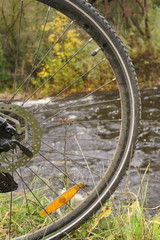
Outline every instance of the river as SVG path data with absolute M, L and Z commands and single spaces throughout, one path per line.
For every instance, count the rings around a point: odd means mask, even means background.
M 113 195 L 115 199 L 126 199 L 126 191 L 130 191 L 129 199 L 133 201 L 135 200 L 134 194 L 137 195 L 139 191 L 138 197 L 143 201 L 145 198 L 145 207 L 150 209 L 151 214 L 155 213 L 158 208 L 155 208 L 160 205 L 160 89 L 141 90 L 142 112 L 141 128 L 139 136 L 139 140 L 137 144 L 135 153 L 129 169 L 119 186 Z M 105 93 L 100 95 L 90 96 L 81 103 L 82 107 L 80 106 L 72 109 L 72 114 L 70 114 L 70 118 L 74 121 L 76 117 L 80 120 L 84 120 L 82 125 L 74 127 L 80 132 L 79 139 L 80 145 L 84 150 L 86 146 L 85 154 L 89 156 L 93 155 L 92 149 L 90 147 L 90 141 L 88 140 L 91 133 L 96 136 L 96 126 L 93 120 L 100 117 L 102 122 L 104 115 L 105 115 L 112 120 L 120 118 L 119 106 L 116 100 L 118 97 L 116 91 L 108 94 L 110 100 L 115 100 L 110 105 L 106 104 L 105 99 Z M 98 137 L 101 142 L 101 154 L 96 156 L 102 158 L 107 154 L 109 156 L 113 154 L 115 143 L 115 139 L 118 137 L 120 124 L 118 121 L 114 121 L 109 124 L 102 124 L 98 131 Z M 64 136 L 66 129 L 64 128 L 64 133 L 60 126 L 59 122 L 55 122 L 53 126 L 48 125 L 44 134 L 49 143 L 51 138 L 55 140 L 51 145 L 60 151 L 64 148 L 64 141 L 62 145 L 60 140 Z M 52 103 L 46 106 L 45 111 L 39 111 L 37 114 L 38 119 L 41 123 L 45 119 L 51 116 L 51 114 L 59 108 L 65 106 L 67 104 L 72 105 L 75 101 L 75 95 Z M 64 156 L 61 154 L 49 151 L 47 157 L 55 163 L 55 158 L 58 168 L 64 163 Z M 44 171 L 53 175 L 54 183 L 56 178 L 57 170 L 53 171 L 45 165 Z M 93 157 L 90 157 L 89 160 L 93 169 L 97 169 L 100 168 L 98 161 L 93 161 Z M 77 154 L 76 156 L 72 156 L 72 160 L 78 161 L 79 163 L 83 165 L 82 158 Z M 87 131 L 85 132 L 85 120 L 90 120 L 90 125 Z M 43 101 L 33 101 L 35 108 L 45 102 Z M 37 167 L 35 166 L 34 170 L 37 171 L 39 166 L 41 165 L 44 160 L 39 158 Z M 73 143 L 74 139 L 70 136 L 71 151 L 76 146 Z M 103 136 L 103 131 L 107 132 L 108 144 L 102 144 L 105 143 L 105 136 Z M 73 171 L 73 175 L 80 174 L 76 172 L 76 168 L 73 166 L 71 171 Z M 27 107 L 33 110 L 33 104 Z M 73 135 L 75 135 L 75 131 L 73 128 Z M 67 108 L 62 110 L 67 112 Z M 45 147 L 45 152 L 47 149 L 47 144 Z M 74 152 L 78 152 L 75 148 Z M 147 194 L 145 194 L 146 188 L 147 190 Z
M 145 203 L 145 207 L 150 208 L 150 213 L 154 213 L 160 208 L 156 208 L 156 207 L 160 206 L 160 89 L 150 89 L 141 91 L 142 109 L 142 113 L 141 128 L 138 142 L 136 148 L 135 154 L 131 164 L 130 168 L 122 182 L 120 188 L 123 189 L 127 181 L 127 185 L 132 193 L 137 194 L 141 184 L 142 180 L 143 179 L 143 182 L 141 187 L 142 191 L 142 197 L 144 200 L 145 193 L 145 189 L 147 186 L 147 194 Z M 145 171 L 148 166 L 148 172 Z M 138 197 L 141 198 L 141 193 Z M 152 208 L 155 208 L 155 212 Z M 145 175 L 144 180 L 143 177 Z

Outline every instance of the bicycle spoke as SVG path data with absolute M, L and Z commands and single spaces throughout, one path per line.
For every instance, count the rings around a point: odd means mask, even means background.
M 17 44 L 16 58 L 15 63 L 15 67 L 14 80 L 13 95 L 15 94 L 16 81 L 17 77 L 18 60 L 19 53 L 20 41 L 21 27 L 22 16 L 23 6 L 23 0 L 21 0 L 20 7 L 20 15 L 19 30 Z
M 50 7 L 49 6 L 47 13 L 45 21 L 41 35 L 37 50 L 34 58 L 33 65 L 31 71 L 32 73 L 34 70 L 34 68 L 36 63 L 37 57 L 39 52 L 43 37 L 45 29 L 48 19 L 50 11 Z M 24 105 L 28 90 L 31 78 L 32 74 L 27 81 L 26 91 L 25 92 L 22 106 Z
M 23 180 L 22 182 L 23 188 L 26 204 L 26 207 L 28 211 L 29 217 L 30 226 L 33 232 L 33 225 L 32 221 L 31 214 L 29 207 L 29 205 L 26 192 Z M 21 167 L 20 169 L 20 173 L 21 179 L 23 179 Z
M 87 167 L 77 161 L 72 159 L 73 158 L 68 157 L 68 159 L 76 165 L 80 166 L 83 170 L 83 168 L 86 169 L 87 169 Z M 45 145 L 49 147 L 54 151 L 58 153 L 63 156 L 64 153 L 55 148 L 51 146 L 46 143 L 43 142 Z M 67 156 L 80 156 L 76 154 L 68 154 L 66 153 Z M 97 177 L 101 178 L 100 174 L 99 176 L 95 171 L 92 171 L 94 175 L 95 174 Z M 100 157 L 99 159 L 107 161 L 110 161 L 105 158 Z M 48 160 L 48 161 L 53 167 L 53 164 Z
M 32 75 L 38 68 L 44 60 L 46 58 L 56 45 L 63 37 L 67 32 L 72 25 L 74 21 L 71 21 L 69 25 L 68 25 L 64 31 L 57 40 L 57 42 L 56 40 L 48 51 L 40 61 L 34 68 L 33 70 L 23 82 L 16 91 L 13 95 L 8 102 L 9 103 L 11 103 L 14 98 L 19 92 L 22 88 L 27 82 L 29 78 L 31 78 Z
M 139 112 L 139 96 L 135 74 L 132 66 L 120 40 L 109 24 L 97 12 L 87 1 L 49 0 L 28 1 L 20 0 L 19 2 L 13 1 L 2 1 L 2 15 L 0 19 L 3 24 L 1 32 L 2 56 L 7 66 L 2 66 L 2 91 L 10 90 L 2 96 L 0 107 L 0 126 L 1 130 L 0 147 L 0 176 L 9 187 L 5 187 L 2 196 L 1 211 L 2 219 L 1 224 L 4 231 L 1 239 L 36 239 L 61 238 L 71 230 L 83 223 L 87 217 L 91 216 L 111 195 L 115 190 L 129 163 L 136 140 L 138 130 Z M 0 192 L 4 184 L 0 182 Z
M 35 195 L 29 186 L 24 180 L 22 177 L 21 179 L 21 177 L 17 170 L 15 171 L 21 180 L 24 184 L 29 190 L 39 205 L 44 211 L 46 211 L 44 206 L 41 204 L 39 200 Z M 53 218 L 49 215 L 48 215 L 47 211 L 46 213 L 48 216 L 52 221 L 53 222 L 54 222 Z
M 12 211 L 13 199 L 13 195 L 11 190 L 10 197 L 10 205 L 9 218 L 9 240 L 11 239 L 11 238 L 12 230 L 11 232 L 12 228 Z M 12 173 L 12 178 L 13 176 L 13 171 Z
M 34 171 L 29 167 L 27 165 L 27 167 L 34 175 L 35 176 L 45 185 L 49 188 L 52 193 L 54 193 L 54 195 L 58 197 L 60 195 L 52 188 L 54 187 L 50 187 L 48 183 L 44 180 Z M 69 204 L 67 203 L 65 204 L 69 206 Z M 72 207 L 71 208 L 72 210 Z
M 79 50 L 68 59 L 61 67 L 48 78 L 38 89 L 33 92 L 33 94 L 31 94 L 31 96 L 27 98 L 24 102 L 25 103 L 35 95 L 45 84 L 46 86 L 46 83 L 50 81 L 54 76 L 55 78 L 55 75 L 65 67 L 71 60 L 85 48 L 92 40 L 93 39 L 89 39 Z
M 75 135 L 75 140 L 79 148 L 83 158 L 86 164 L 90 175 L 93 182 L 93 186 L 94 186 L 98 197 L 99 199 L 99 195 L 96 185 L 97 187 L 97 185 L 93 176 L 91 169 L 87 160 L 85 157 L 84 153 L 80 145 L 76 136 Z M 101 207 L 102 206 L 103 206 L 101 202 L 100 200 Z
M 72 83 L 65 88 L 61 91 L 55 96 L 50 99 L 52 100 L 50 100 L 45 104 L 39 108 L 33 113 L 35 113 L 39 112 L 41 109 L 45 107 L 50 103 L 54 101 L 63 93 L 76 83 L 81 79 L 88 74 L 94 69 L 98 66 L 107 59 L 103 59 L 99 62 L 85 73 L 82 75 Z
M 83 120 L 79 120 L 73 121 L 74 126 L 75 125 L 80 124 L 82 125 L 84 123 L 88 123 L 86 124 L 93 123 L 106 123 L 117 122 L 121 122 L 121 119 L 113 119 L 109 120 L 86 120 L 88 121 Z M 51 122 L 42 124 L 45 126 L 45 125 L 49 126 L 58 127 L 65 125 L 65 123 L 60 123 L 57 121 L 53 121 Z M 87 130 L 88 129 L 91 127 L 87 126 Z
M 64 154 L 64 152 L 62 152 L 52 146 L 48 144 L 42 140 L 42 142 L 45 146 L 49 147 L 52 151 L 56 152 L 63 156 Z M 71 159 L 73 158 L 68 157 L 69 160 L 75 164 L 79 165 L 81 168 L 87 169 L 85 166 L 75 160 Z M 73 156 L 78 157 L 76 156 L 81 156 L 81 155 L 69 153 L 65 152 L 65 155 L 68 156 Z M 100 160 L 109 161 L 108 159 L 101 157 L 99 157 Z M 100 174 L 99 176 L 94 170 L 93 173 L 94 174 L 100 178 L 101 178 Z M 89 156 L 85 156 L 91 159 L 94 158 L 92 159 L 96 158 L 92 156 L 87 155 Z M 45 153 L 49 152 L 42 149 L 41 151 L 44 153 L 47 152 Z M 48 160 L 48 162 L 50 162 L 52 166 L 53 166 L 51 162 Z M 72 136 L 75 137 L 75 134 Z M 64 137 L 63 138 L 64 140 Z
M 76 153 L 68 152 L 64 153 L 67 155 L 65 156 L 83 157 L 82 156 L 82 155 Z M 96 157 L 97 156 L 87 155 L 85 153 L 85 157 L 91 159 L 95 159 Z M 63 152 L 60 152 L 58 149 L 54 148 L 53 147 L 53 151 L 54 151 L 60 154 L 61 155 L 63 155 Z M 106 157 L 98 157 L 99 160 L 111 161 L 110 160 L 105 158 Z M 47 153 L 49 152 L 44 150 L 43 149 L 44 154 L 46 152 Z M 81 139 L 78 141 L 82 140 L 84 141 L 87 139 Z M 76 161 L 72 159 L 69 160 L 74 161 L 75 161 L 75 163 L 77 162 Z M 92 149 L 92 151 L 94 151 L 97 149 Z M 80 163 L 77 163 L 78 164 L 81 166 L 82 166 L 84 165 L 80 165 Z M 48 146 L 47 143 L 46 145 Z
M 84 104 L 73 106 L 70 107 L 70 109 L 76 108 L 78 107 L 82 108 L 81 107 L 83 108 L 88 107 L 95 105 L 102 104 L 100 105 L 107 103 L 111 103 L 116 101 L 120 101 L 120 98 L 115 98 L 117 99 L 108 100 L 101 102 L 95 102 Z M 53 100 L 52 98 L 51 100 L 39 108 L 33 113 L 35 113 L 39 112 L 42 108 L 46 106 L 50 103 L 54 101 L 55 99 Z M 49 112 L 51 110 L 44 110 L 46 111 L 42 111 L 40 112 L 41 114 Z M 52 108 L 52 110 L 56 111 L 60 110 L 60 108 Z M 68 109 L 68 107 L 65 108 Z
M 72 180 L 68 175 L 66 175 L 64 171 L 63 171 L 49 160 L 42 154 L 39 152 L 39 154 L 42 158 L 48 162 L 61 173 L 70 180 L 73 184 L 77 185 L 77 184 L 74 180 L 73 182 L 73 178 Z M 86 193 L 87 193 L 84 189 L 82 190 Z
M 63 111 L 69 108 L 71 106 L 75 105 L 84 99 L 88 97 L 99 90 L 112 82 L 116 80 L 115 78 L 106 83 L 101 86 L 95 90 L 90 93 L 89 93 L 85 96 L 78 100 L 74 103 L 70 105 L 70 106 L 66 108 L 67 107 L 62 107 L 62 109 L 55 114 L 48 118 L 42 122 L 41 121 L 40 125 L 43 124 L 53 118 L 61 113 L 65 112 Z M 64 114 L 63 115 L 64 117 Z
M 57 196 L 58 196 L 57 192 L 52 188 L 50 187 L 48 183 L 44 180 L 34 171 L 29 167 L 27 166 L 28 169 L 40 180 L 48 187 L 51 191 L 52 192 Z

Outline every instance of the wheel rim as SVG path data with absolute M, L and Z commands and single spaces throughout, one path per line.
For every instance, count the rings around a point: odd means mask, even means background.
M 95 188 L 94 194 L 97 199 L 100 197 L 96 187 L 106 172 L 111 163 L 111 158 L 116 155 L 117 147 L 117 142 L 108 138 L 109 130 L 113 129 L 113 125 L 116 121 L 116 128 L 114 138 L 118 138 L 121 131 L 121 109 L 120 105 L 122 100 L 119 94 L 114 98 L 110 97 L 106 100 L 105 95 L 101 94 L 103 103 L 102 108 L 98 107 L 99 101 L 98 102 L 99 94 L 108 86 L 112 86 L 109 88 L 117 89 L 116 80 L 110 67 L 101 51 L 97 50 L 97 46 L 91 38 L 78 28 L 75 21 L 66 21 L 56 44 L 51 41 L 49 50 L 50 59 L 52 59 L 54 53 L 54 47 L 59 52 L 59 42 L 61 43 L 63 37 L 67 38 L 67 34 L 73 34 L 75 38 L 74 53 L 72 53 L 65 62 L 61 61 L 56 70 L 49 74 L 39 86 L 35 88 L 34 81 L 36 79 L 31 80 L 31 75 L 37 74 L 37 77 L 41 78 L 48 66 L 40 60 L 37 65 L 36 63 L 39 50 L 37 50 L 31 72 L 22 83 L 16 85 L 16 80 L 14 86 L 13 95 L 2 104 L 7 109 L 8 103 L 16 106 L 20 105 L 28 115 L 34 116 L 42 130 L 42 139 L 40 133 L 41 143 L 41 148 L 29 162 L 25 162 L 25 166 L 16 167 L 12 174 L 19 185 L 19 189 L 8 194 L 8 201 L 10 201 L 8 219 L 9 231 L 8 236 L 13 238 L 30 233 L 36 230 L 55 222 L 55 219 L 59 220 L 74 209 L 75 206 L 82 204 L 86 197 L 91 198 L 90 193 Z M 36 102 L 32 100 L 35 96 L 37 98 L 39 93 L 43 94 L 41 90 L 54 78 L 59 80 L 60 78 L 65 77 L 65 72 L 71 68 L 76 71 L 73 67 L 75 63 L 71 61 L 78 62 L 80 57 L 86 56 L 89 51 L 88 64 L 92 63 L 82 74 L 79 68 L 78 73 L 71 82 L 58 89 L 54 96 L 46 100 L 46 103 Z M 74 202 L 73 200 L 47 217 L 44 221 L 39 216 L 39 212 L 45 208 L 45 205 L 49 204 L 52 199 L 62 194 L 64 187 L 65 191 L 75 185 L 79 184 L 79 182 L 85 186 L 79 192 L 80 201 Z M 82 91 L 86 90 L 86 94 L 82 93 L 77 94 L 78 100 L 73 97 L 61 98 L 83 79 L 87 78 L 89 74 L 96 74 L 98 68 L 104 68 L 104 63 L 108 70 L 107 82 L 102 79 L 100 86 L 95 86 L 90 90 L 87 85 Z M 52 10 L 48 8 L 41 36 L 42 37 L 49 24 L 50 20 L 49 15 Z M 17 220 L 14 207 L 17 209 L 22 217 Z M 17 103 L 16 98 L 19 92 L 21 92 L 21 100 Z M 12 221 L 16 221 L 19 231 L 12 226 Z M 39 226 L 35 225 L 34 218 L 38 219 Z M 94 49 L 98 52 L 95 57 L 90 55 L 94 53 Z M 78 42 L 82 37 L 86 39 L 85 42 Z M 9 117 L 14 114 L 6 110 Z M 40 38 L 38 49 L 42 43 L 42 38 Z M 19 202 L 21 202 L 22 209 L 18 209 Z M 22 5 L 23 1 L 21 1 L 21 15 L 22 13 Z M 59 15 L 55 18 L 58 23 Z M 30 92 L 30 88 L 33 88 L 33 93 Z M 110 110 L 111 104 L 114 110 Z M 85 108 L 87 108 L 88 114 L 86 114 Z M 24 233 L 20 232 L 24 227 Z M 15 73 L 19 70 L 17 66 Z M 27 211 L 24 215 L 21 213 Z M 99 163 L 95 164 L 98 159 Z M 21 222 L 25 215 L 25 219 Z

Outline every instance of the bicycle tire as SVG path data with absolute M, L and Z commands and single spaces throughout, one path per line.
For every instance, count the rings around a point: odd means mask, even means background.
M 126 171 L 129 165 L 129 163 L 133 155 L 137 139 L 139 129 L 140 113 L 140 95 L 137 78 L 131 61 L 121 41 L 106 19 L 91 5 L 87 2 L 83 0 L 37 0 L 57 10 L 73 20 L 88 33 L 101 49 L 108 60 L 115 74 L 119 90 L 121 105 L 121 123 L 120 134 L 116 149 L 111 163 L 102 177 L 102 178 L 95 188 L 90 192 L 89 196 L 72 211 L 61 219 L 33 233 L 24 236 L 13 238 L 18 240 L 23 239 L 31 240 L 44 239 L 50 240 L 51 239 L 59 239 L 82 224 L 99 209 L 106 200 L 110 197 L 117 187 Z

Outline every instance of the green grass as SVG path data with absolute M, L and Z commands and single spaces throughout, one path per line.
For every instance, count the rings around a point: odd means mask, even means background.
M 114 206 L 115 205 L 113 200 L 110 200 L 105 207 L 101 209 L 99 213 L 95 215 L 78 229 L 63 239 L 70 240 L 74 239 L 79 240 L 89 239 L 98 240 L 100 239 L 117 240 L 121 239 L 126 240 L 143 240 L 141 239 L 150 240 L 160 240 L 160 214 L 155 215 L 152 219 L 146 214 L 146 209 L 142 207 L 137 197 L 134 202 L 130 205 Z M 19 203 L 17 202 L 19 207 L 17 212 L 17 207 L 14 203 L 15 208 L 13 208 L 12 217 L 13 217 L 12 229 L 16 237 L 19 230 L 19 234 L 24 233 L 24 229 L 27 233 L 30 227 L 29 215 L 28 217 L 27 214 L 25 203 L 26 204 L 21 195 L 19 198 Z M 8 218 L 9 214 L 7 205 L 8 203 L 5 195 L 0 194 L 0 200 L 1 204 L 0 207 L 1 211 L 0 212 L 1 221 L 0 226 L 0 235 L 2 240 L 5 239 L 8 233 L 8 228 L 9 220 Z M 40 218 L 38 213 L 39 211 L 38 207 L 35 209 L 35 203 L 31 200 L 32 198 L 30 196 L 29 206 L 32 217 L 32 220 L 35 230 L 40 228 L 39 227 L 47 224 L 47 218 Z M 24 217 L 25 219 L 25 225 L 24 222 Z M 23 222 L 23 225 L 20 223 Z
M 51 221 L 48 217 L 44 218 L 40 217 L 39 212 L 42 210 L 39 205 L 36 201 L 33 195 L 34 194 L 40 201 L 43 206 L 45 206 L 49 201 L 44 193 L 45 189 L 43 187 L 39 187 L 37 186 L 36 177 L 32 182 L 31 184 L 33 188 L 33 191 L 32 189 L 33 194 L 30 193 L 28 189 L 22 191 L 18 193 L 14 192 L 11 197 L 11 193 L 1 194 L 0 195 L 0 240 L 5 240 L 9 233 L 10 217 L 10 201 L 12 196 L 12 205 L 11 207 L 12 211 L 11 215 L 12 219 L 11 230 L 12 228 L 12 237 L 15 237 L 23 235 L 33 230 L 35 231 L 50 223 L 51 223 Z M 27 202 L 26 200 L 27 197 Z
M 73 239 L 80 240 L 86 239 L 91 240 L 98 240 L 102 239 L 113 240 L 160 240 L 160 212 L 157 212 L 155 216 L 151 217 L 149 214 L 149 209 L 145 207 L 145 204 L 147 196 L 149 177 L 147 178 L 147 182 L 148 183 L 144 184 L 144 180 L 147 176 L 148 171 L 150 166 L 148 165 L 144 174 L 141 178 L 140 182 L 140 186 L 136 195 L 128 190 L 120 193 L 122 195 L 124 195 L 127 201 L 125 205 L 124 200 L 120 200 L 118 204 L 113 197 L 109 200 L 99 213 L 95 215 L 78 229 L 64 239 L 69 240 Z M 120 199 L 124 198 L 124 196 Z M 144 189 L 141 188 L 144 187 Z
M 115 196 L 111 197 L 109 201 L 106 202 L 105 206 L 90 219 L 87 221 L 80 227 L 72 233 L 68 234 L 64 239 L 69 240 L 85 240 L 83 239 L 94 240 L 104 239 L 111 240 L 159 240 L 160 238 L 160 212 L 153 217 L 150 217 L 145 203 L 147 196 L 148 185 L 149 179 L 148 179 L 142 196 L 142 187 L 148 168 L 147 168 L 141 179 L 140 186 L 136 195 L 128 190 L 123 192 L 119 192 L 126 200 L 119 201 L 119 203 L 115 200 Z M 34 225 L 33 229 L 36 230 L 52 222 L 49 218 L 42 218 L 38 215 L 41 210 L 34 197 L 28 190 L 17 193 L 13 193 L 12 216 L 12 237 L 23 235 L 26 231 L 26 233 L 32 229 L 31 225 Z M 11 193 L 6 194 L 0 194 L 0 240 L 6 240 L 8 233 L 9 220 L 10 216 L 10 201 Z M 50 201 L 44 193 L 47 190 L 43 187 L 38 186 L 36 178 L 32 182 L 33 194 L 39 199 L 41 199 L 41 204 L 45 205 Z M 52 218 L 56 218 L 56 215 L 52 214 Z M 27 195 L 27 203 L 25 195 Z M 29 208 L 30 214 L 27 212 Z M 30 220 L 32 217 L 32 223 Z
M 102 211 L 97 215 L 95 215 L 78 229 L 64 239 L 70 240 L 74 239 L 79 240 L 88 239 L 100 240 L 98 239 L 117 240 L 121 239 L 124 240 L 143 240 L 141 239 L 150 240 L 160 240 L 160 213 L 151 218 L 146 214 L 146 209 L 143 208 L 137 198 L 131 205 L 125 205 L 117 207 L 113 206 L 113 201 L 109 202 L 110 207 L 106 208 L 106 212 Z M 105 218 L 105 215 L 108 211 L 109 216 Z M 109 213 L 110 210 L 110 215 Z

